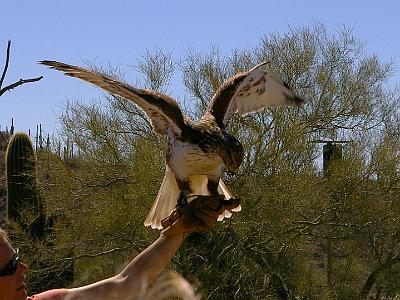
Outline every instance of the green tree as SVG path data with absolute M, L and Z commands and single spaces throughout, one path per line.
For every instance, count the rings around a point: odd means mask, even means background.
M 398 92 L 387 85 L 394 66 L 365 53 L 365 46 L 346 28 L 340 29 L 336 35 L 329 35 L 323 25 L 293 29 L 283 34 L 274 33 L 266 36 L 251 50 L 236 50 L 227 56 L 215 47 L 205 54 L 191 50 L 175 64 L 171 53 L 159 48 L 144 55 L 136 68 L 143 76 L 143 86 L 167 93 L 172 76 L 180 70 L 186 93 L 181 102 L 191 116 L 200 116 L 219 85 L 236 72 L 248 69 L 260 61 L 269 60 L 271 69 L 276 72 L 307 101 L 301 109 L 272 108 L 242 118 L 234 117 L 229 129 L 241 140 L 245 148 L 245 158 L 238 174 L 225 174 L 225 180 L 242 202 L 243 211 L 230 220 L 224 221 L 210 233 L 190 235 L 171 266 L 196 285 L 205 299 L 328 299 L 355 299 L 373 294 L 388 297 L 400 292 L 398 277 L 399 234 L 396 226 L 399 216 L 399 125 Z M 70 102 L 62 115 L 60 139 L 66 144 L 74 143 L 73 157 L 67 160 L 53 157 L 41 183 L 50 212 L 63 214 L 66 218 L 56 222 L 54 234 L 55 244 L 59 249 L 73 246 L 75 253 L 61 260 L 77 262 L 75 284 L 85 283 L 112 275 L 130 254 L 140 252 L 158 233 L 145 228 L 142 224 L 162 180 L 165 154 L 165 141 L 151 132 L 149 122 L 141 110 L 132 104 L 110 95 L 105 95 L 102 105 Z M 322 152 L 315 139 L 347 140 L 352 142 L 343 147 L 343 158 L 330 164 L 330 176 L 322 176 L 318 162 Z M 110 74 L 121 77 L 121 72 L 114 69 Z

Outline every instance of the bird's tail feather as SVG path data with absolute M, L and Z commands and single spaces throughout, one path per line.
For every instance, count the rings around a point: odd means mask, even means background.
M 170 168 L 166 165 L 166 170 L 164 178 L 155 201 L 152 207 L 145 220 L 144 225 L 146 226 L 150 226 L 154 229 L 157 228 L 162 230 L 161 220 L 168 216 L 175 207 L 177 203 L 177 199 L 179 198 L 179 189 L 174 174 Z
M 144 223 L 145 226 L 150 226 L 154 229 L 162 229 L 161 220 L 167 217 L 176 206 L 180 191 L 176 181 L 175 175 L 170 168 L 166 165 L 166 173 L 155 201 Z M 208 195 L 207 182 L 208 180 L 206 175 L 197 175 L 190 178 L 191 183 L 192 195 Z M 228 189 L 222 180 L 220 178 L 218 189 L 219 194 L 223 195 L 227 200 L 233 197 L 232 193 Z M 226 211 L 219 216 L 218 221 L 231 217 L 232 213 L 228 211 Z M 240 206 L 231 211 L 237 212 L 241 210 Z

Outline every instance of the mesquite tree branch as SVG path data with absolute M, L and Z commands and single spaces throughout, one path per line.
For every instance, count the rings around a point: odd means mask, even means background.
M 6 60 L 2 75 L 0 79 L 0 96 L 6 92 L 26 83 L 35 82 L 40 80 L 44 77 L 42 76 L 34 78 L 24 79 L 21 78 L 20 80 L 13 83 L 2 88 L 3 83 L 8 69 L 10 56 L 10 51 L 11 41 L 9 40 L 8 42 L 6 54 Z
M 5 76 L 8 68 L 9 62 L 10 52 L 11 40 L 8 41 L 8 42 L 6 54 L 6 60 L 5 65 L 0 81 L 0 90 L 4 81 Z

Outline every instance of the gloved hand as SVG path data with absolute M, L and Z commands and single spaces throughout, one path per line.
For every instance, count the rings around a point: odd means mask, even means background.
M 163 228 L 162 234 L 166 236 L 171 236 L 179 233 L 198 232 L 207 232 L 214 226 L 217 221 L 219 215 L 220 215 L 226 210 L 232 212 L 233 209 L 239 206 L 241 200 L 232 198 L 226 201 L 223 196 L 219 195 L 220 196 L 198 196 L 193 200 L 183 206 L 179 206 L 167 217 L 161 221 Z

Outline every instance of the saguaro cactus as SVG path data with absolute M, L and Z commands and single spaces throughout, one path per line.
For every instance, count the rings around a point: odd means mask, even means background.
M 43 236 L 45 220 L 43 212 L 43 206 L 37 184 L 36 158 L 31 141 L 28 135 L 22 132 L 19 132 L 12 135 L 6 153 L 7 198 L 7 210 L 9 219 L 18 223 L 25 229 L 29 230 L 34 236 L 39 237 Z

